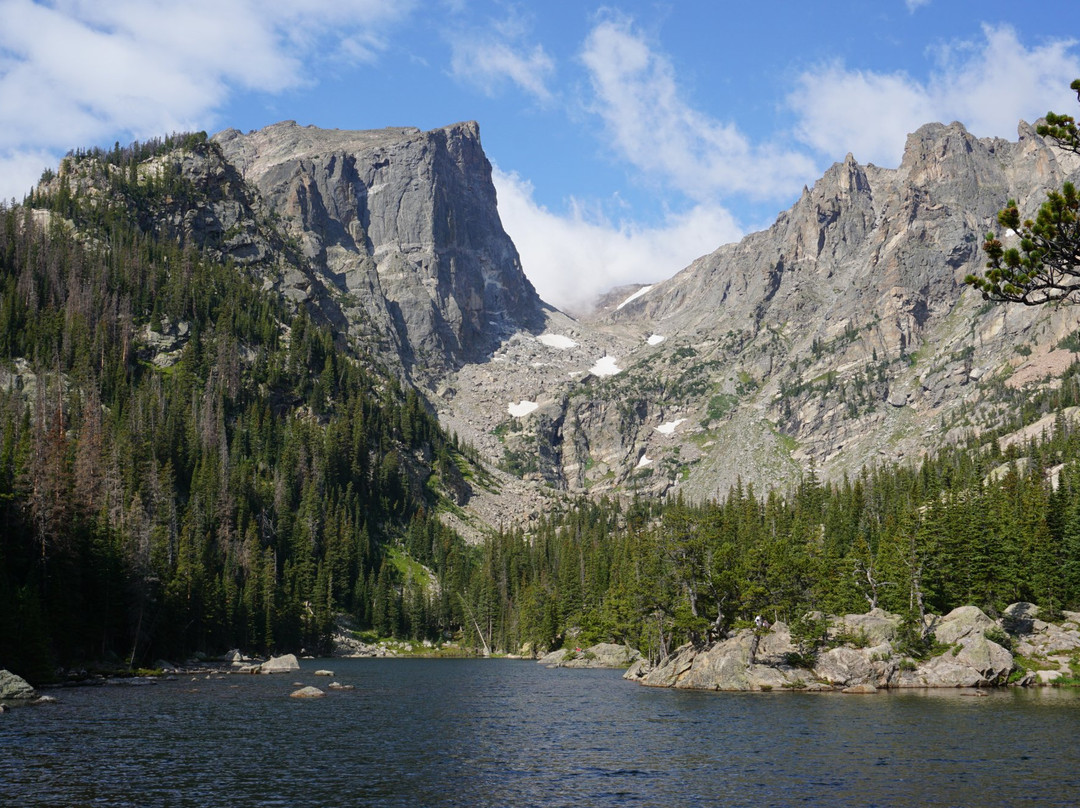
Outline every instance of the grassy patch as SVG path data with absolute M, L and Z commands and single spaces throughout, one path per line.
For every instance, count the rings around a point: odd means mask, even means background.
M 708 403 L 706 413 L 706 421 L 717 420 L 722 418 L 738 404 L 739 399 L 737 395 L 720 393 L 711 397 Z
M 398 547 L 390 547 L 387 551 L 387 559 L 397 572 L 403 581 L 413 581 L 423 587 L 428 586 L 430 579 L 430 572 L 428 568 L 418 562 L 410 556 L 402 549 Z

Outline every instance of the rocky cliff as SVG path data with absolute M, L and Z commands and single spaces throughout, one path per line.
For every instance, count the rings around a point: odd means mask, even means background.
M 467 362 L 482 362 L 511 333 L 538 327 L 543 320 L 541 303 L 520 267 L 517 251 L 500 224 L 490 166 L 483 152 L 476 123 L 463 123 L 427 132 L 404 128 L 369 131 L 323 130 L 285 122 L 245 135 L 231 129 L 214 136 L 228 162 L 235 166 L 281 224 L 321 282 L 322 290 L 339 307 L 351 334 L 376 342 L 388 341 L 410 377 L 427 384 Z M 298 275 L 289 292 L 299 298 L 317 293 Z
M 722 495 L 737 480 L 784 486 L 813 466 L 826 477 L 855 472 L 866 463 L 903 459 L 1016 419 L 1018 392 L 1048 387 L 1072 362 L 1078 319 L 1075 309 L 1026 309 L 988 305 L 962 284 L 965 275 L 982 267 L 981 243 L 999 208 L 1012 196 L 1034 209 L 1047 190 L 1078 174 L 1078 160 L 1053 148 L 1022 122 L 1017 141 L 976 138 L 956 123 L 926 125 L 909 137 L 902 164 L 895 170 L 860 164 L 850 155 L 832 168 L 769 228 L 701 258 L 671 279 L 612 301 L 587 323 L 549 322 L 549 334 L 506 343 L 490 364 L 462 369 L 443 415 L 453 418 L 468 410 L 490 448 L 521 473 L 573 490 L 639 490 L 661 493 L 678 486 L 694 497 Z

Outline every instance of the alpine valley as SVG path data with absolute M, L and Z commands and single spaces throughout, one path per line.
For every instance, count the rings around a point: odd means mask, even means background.
M 584 640 L 626 642 L 659 659 L 685 640 L 703 647 L 763 613 L 796 625 L 809 610 L 850 611 L 869 604 L 904 613 L 974 604 L 995 618 L 1011 602 L 1033 600 L 1049 614 L 1080 607 L 1080 555 L 1065 537 L 1080 524 L 1073 419 L 1079 405 L 1080 310 L 990 304 L 963 285 L 983 265 L 982 241 L 1010 197 L 1031 214 L 1048 191 L 1080 176 L 1080 158 L 1058 149 L 1021 121 L 1017 141 L 975 138 L 959 124 L 928 124 L 909 136 L 899 169 L 838 161 L 766 230 L 724 246 L 656 285 L 612 290 L 588 315 L 572 316 L 540 301 L 499 218 L 491 172 L 475 122 L 435 129 L 324 130 L 283 122 L 255 132 L 181 135 L 125 148 L 74 150 L 23 202 L 0 210 L 0 659 L 42 680 L 59 664 L 109 657 L 129 665 L 229 649 L 329 651 L 344 614 L 371 635 L 530 653 Z M 956 525 L 962 508 L 988 515 L 996 498 L 1027 498 L 995 536 L 993 558 L 971 558 L 986 534 L 930 540 L 937 508 Z M 791 634 L 801 655 L 813 624 Z

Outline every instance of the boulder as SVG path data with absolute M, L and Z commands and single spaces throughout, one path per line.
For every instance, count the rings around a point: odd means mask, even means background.
M 1066 675 L 1060 670 L 1045 669 L 1047 670 L 1039 670 L 1035 672 L 1035 676 L 1039 684 L 1044 685 L 1048 685 L 1052 684 L 1058 679 Z
M 560 650 L 551 651 L 541 657 L 537 661 L 537 663 L 550 667 L 557 667 L 565 658 L 567 654 L 567 650 L 559 649 Z
M 818 656 L 813 669 L 815 678 L 837 686 L 849 686 L 871 684 L 878 678 L 876 669 L 872 666 L 864 652 L 849 647 L 841 646 L 822 653 Z
M 876 608 L 865 614 L 851 614 L 830 620 L 833 633 L 841 633 L 856 637 L 865 635 L 870 645 L 877 646 L 894 640 L 902 620 L 901 616 L 887 612 L 881 608 Z
M 317 676 L 333 677 L 334 675 L 333 671 L 323 669 L 315 671 L 314 675 Z
M 6 670 L 0 670 L 0 700 L 24 700 L 33 699 L 36 695 L 34 688 L 22 678 Z
M 636 681 L 643 679 L 653 668 L 652 663 L 647 659 L 643 657 L 632 664 L 623 675 L 624 679 Z
M 756 637 L 753 629 L 745 629 L 705 650 L 684 646 L 665 662 L 639 679 L 641 683 L 650 686 L 732 691 L 767 690 L 804 685 L 811 676 L 810 671 L 798 671 L 784 666 L 782 655 L 791 651 L 790 636 L 787 627 L 778 622 L 768 634 Z M 750 657 L 756 638 L 757 650 L 752 664 Z
M 260 667 L 261 672 L 266 674 L 296 671 L 300 669 L 299 662 L 294 654 L 288 654 L 278 657 L 272 657 L 262 664 Z
M 983 634 L 986 630 L 996 627 L 996 623 L 992 620 L 976 606 L 967 605 L 955 608 L 939 621 L 934 630 L 935 637 L 939 643 L 948 645 L 956 643 L 973 634 Z
M 642 657 L 640 652 L 628 646 L 610 643 L 602 643 L 583 649 L 565 649 L 552 652 L 541 658 L 539 662 L 550 667 L 591 668 L 627 668 Z
M 325 692 L 318 688 L 310 686 L 306 686 L 290 694 L 290 698 L 309 699 L 320 698 L 326 696 Z
M 919 664 L 915 671 L 900 673 L 895 683 L 899 687 L 981 687 L 1004 683 L 1013 667 L 1013 657 L 1009 651 L 988 639 L 979 632 L 964 637 L 958 648 Z
M 1017 635 L 1029 634 L 1033 631 L 1035 622 L 1039 612 L 1038 606 L 1028 602 L 1018 602 L 1008 605 L 1003 612 L 1003 626 L 1011 633 Z
M 356 689 L 354 685 L 343 684 L 333 681 L 327 685 L 328 689 L 339 690 L 351 690 Z

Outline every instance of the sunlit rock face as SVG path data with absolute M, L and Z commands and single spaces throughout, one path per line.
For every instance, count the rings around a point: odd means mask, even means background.
M 214 136 L 226 157 L 258 193 L 313 268 L 353 334 L 389 344 L 412 377 L 425 383 L 464 363 L 483 361 L 508 334 L 542 324 L 541 303 L 522 270 L 515 246 L 504 231 L 498 215 L 490 165 L 482 149 L 476 123 L 463 123 L 425 132 L 410 127 L 368 131 L 323 130 L 286 121 L 246 135 L 231 129 Z

